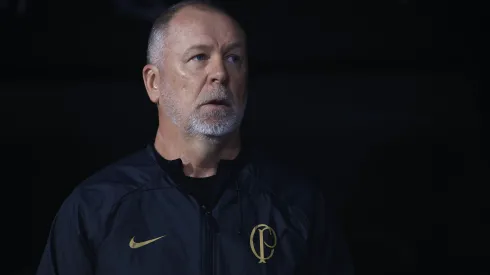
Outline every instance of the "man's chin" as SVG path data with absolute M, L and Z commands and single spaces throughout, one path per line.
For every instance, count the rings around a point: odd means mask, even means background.
M 220 121 L 218 120 L 212 121 L 208 120 L 197 123 L 192 124 L 189 130 L 194 134 L 209 137 L 217 137 L 215 138 L 223 137 L 231 133 L 236 130 L 236 126 L 233 122 L 229 121 Z
M 202 108 L 196 117 L 196 120 L 200 121 L 204 123 L 222 123 L 227 121 L 228 120 L 233 119 L 234 115 L 232 109 L 228 107 L 219 106 L 215 106 L 205 107 L 208 105 L 201 107 Z

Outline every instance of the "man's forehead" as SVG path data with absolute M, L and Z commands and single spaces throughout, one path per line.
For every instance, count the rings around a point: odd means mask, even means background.
M 234 20 L 225 14 L 208 8 L 187 7 L 179 11 L 170 22 L 167 34 L 167 41 L 170 42 L 189 42 L 193 41 L 200 42 L 204 42 L 201 40 L 214 39 L 212 38 L 223 40 L 219 42 L 235 43 L 239 42 L 243 43 L 244 38 L 242 30 Z

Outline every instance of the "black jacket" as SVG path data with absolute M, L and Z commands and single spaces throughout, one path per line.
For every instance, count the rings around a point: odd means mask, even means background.
M 126 275 L 133 274 L 169 274 L 182 275 L 191 274 L 216 275 L 275 274 L 279 275 L 298 274 L 352 274 L 353 270 L 346 246 L 332 216 L 328 212 L 321 194 L 305 181 L 271 161 L 250 150 L 242 150 L 238 158 L 232 161 L 220 161 L 218 173 L 225 184 L 215 205 L 212 209 L 199 205 L 195 198 L 183 189 L 179 183 L 179 174 L 183 174 L 181 160 L 166 161 L 157 154 L 152 144 L 147 147 L 99 171 L 75 188 L 62 205 L 53 222 L 47 244 L 37 271 L 38 275 L 59 274 L 65 275 L 102 274 Z

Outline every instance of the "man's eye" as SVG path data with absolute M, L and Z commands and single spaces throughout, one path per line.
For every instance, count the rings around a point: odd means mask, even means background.
M 204 54 L 199 54 L 194 56 L 193 55 L 192 60 L 200 61 L 203 61 L 207 59 L 207 56 Z
M 232 63 L 237 63 L 241 61 L 241 57 L 237 55 L 230 55 L 227 57 L 227 61 L 231 62 Z

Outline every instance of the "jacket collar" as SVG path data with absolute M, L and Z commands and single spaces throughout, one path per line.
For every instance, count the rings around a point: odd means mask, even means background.
M 252 159 L 251 148 L 247 144 L 243 143 L 240 151 L 238 155 L 235 159 L 231 160 L 220 160 L 218 168 L 218 174 L 225 174 L 229 176 L 241 172 L 247 166 L 251 165 Z M 174 179 L 183 176 L 183 168 L 181 159 L 169 160 L 166 159 L 159 154 L 154 145 L 154 140 L 146 145 L 146 151 L 151 157 L 158 165 L 161 171 L 163 171 L 165 175 L 170 177 L 175 185 Z

